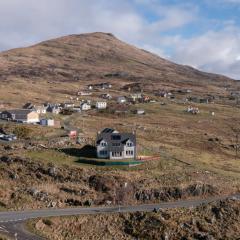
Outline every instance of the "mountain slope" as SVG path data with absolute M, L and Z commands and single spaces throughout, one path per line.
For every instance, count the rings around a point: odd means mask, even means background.
M 141 82 L 147 86 L 172 87 L 177 87 L 181 86 L 194 88 L 198 87 L 200 91 L 205 91 L 207 85 L 210 91 L 217 91 L 224 86 L 235 83 L 234 81 L 226 77 L 220 75 L 201 72 L 193 68 L 176 64 L 166 60 L 146 51 L 127 44 L 119 40 L 110 34 L 104 33 L 90 33 L 92 34 L 72 35 L 48 41 L 26 48 L 16 49 L 0 53 L 0 78 L 1 84 L 0 93 L 4 89 L 13 95 L 21 96 L 23 91 L 31 89 L 30 98 L 33 94 L 37 99 L 43 88 L 49 97 L 54 90 L 59 93 L 67 88 L 74 89 L 82 84 L 93 81 L 114 81 L 123 84 L 133 82 Z

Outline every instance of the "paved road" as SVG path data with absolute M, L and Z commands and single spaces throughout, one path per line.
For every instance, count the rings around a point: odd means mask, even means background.
M 85 215 L 105 213 L 130 212 L 144 211 L 145 212 L 152 211 L 159 208 L 164 209 L 187 207 L 185 208 L 195 207 L 205 203 L 209 203 L 214 201 L 228 199 L 226 198 L 231 198 L 240 199 L 240 194 L 234 194 L 236 195 L 215 197 L 205 199 L 185 200 L 173 202 L 167 202 L 156 204 L 150 204 L 131 206 L 98 207 L 80 208 L 76 208 L 54 209 L 38 210 L 18 211 L 4 212 L 0 212 L 0 224 L 4 229 L 13 234 L 18 232 L 18 240 L 24 240 L 41 239 L 28 234 L 24 230 L 22 223 L 27 220 L 37 218 L 45 217 L 64 216 Z

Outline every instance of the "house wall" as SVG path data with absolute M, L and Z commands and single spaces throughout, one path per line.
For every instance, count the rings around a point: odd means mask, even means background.
M 100 158 L 108 158 L 110 157 L 109 152 L 108 146 L 106 142 L 105 141 L 101 141 L 99 145 L 97 145 L 97 157 Z M 106 151 L 106 154 L 102 154 L 102 151 Z M 104 145 L 105 144 L 107 145 Z
M 125 145 L 124 148 L 124 158 L 129 159 L 131 159 L 135 157 L 135 147 L 134 146 L 130 147 L 129 147 Z M 132 154 L 129 153 L 133 152 L 132 153 Z M 127 153 L 128 151 L 128 155 Z
M 39 122 L 39 114 L 36 112 L 32 112 L 28 114 L 27 117 L 26 121 L 29 123 L 34 123 Z

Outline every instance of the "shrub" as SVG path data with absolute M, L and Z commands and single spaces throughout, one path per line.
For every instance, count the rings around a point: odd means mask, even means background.
M 25 126 L 18 126 L 16 127 L 15 128 L 13 132 L 18 138 L 28 138 L 30 134 L 30 133 L 33 131 Z

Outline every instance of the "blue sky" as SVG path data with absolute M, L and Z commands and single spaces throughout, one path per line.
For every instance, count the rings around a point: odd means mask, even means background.
M 240 0 L 120 0 L 43 0 L 39 1 L 33 0 L 8 0 L 6 1 L 0 1 L 0 50 L 5 50 L 17 47 L 27 46 L 44 40 L 70 34 L 77 34 L 96 31 L 111 32 L 117 37 L 129 43 L 148 50 L 172 61 L 182 64 L 186 64 L 205 71 L 214 72 L 226 75 L 236 79 L 240 79 Z

